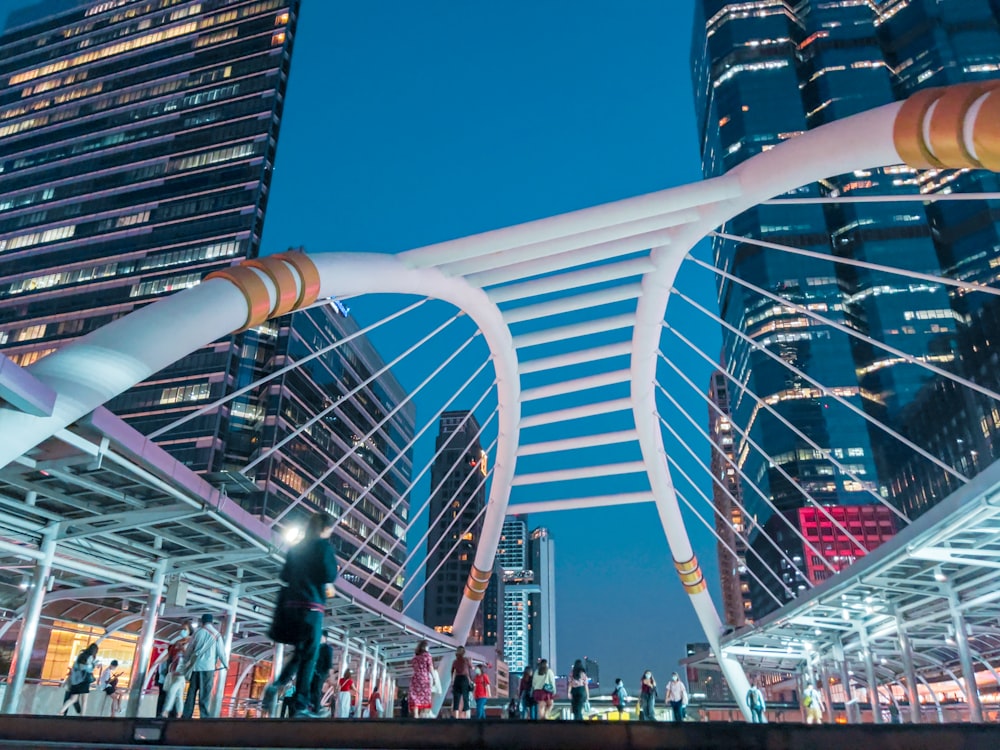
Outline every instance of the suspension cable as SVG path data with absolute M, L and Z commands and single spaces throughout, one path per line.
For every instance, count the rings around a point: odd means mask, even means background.
M 432 572 L 418 589 L 412 596 L 409 602 L 404 605 L 400 613 L 403 614 L 408 610 L 437 574 L 451 555 L 455 552 L 461 542 L 464 535 L 470 533 L 482 517 L 486 510 L 486 505 L 480 510 L 472 521 L 466 528 Z
M 431 298 L 424 298 L 395 313 L 349 335 L 257 380 L 223 397 L 212 403 L 205 405 L 169 424 L 150 433 L 146 437 L 153 439 L 195 418 L 215 409 L 255 388 L 283 375 L 318 357 L 330 352 L 358 337 L 373 331 L 394 319 L 417 308 L 427 302 Z
M 908 194 L 881 196 L 836 196 L 785 198 L 777 198 L 763 201 L 758 205 L 793 205 L 826 204 L 872 203 L 913 202 L 930 203 L 944 201 L 957 201 L 1000 200 L 1000 192 L 984 192 L 982 193 L 939 193 L 914 195 Z
M 788 299 L 781 297 L 701 260 L 689 254 L 688 258 L 698 265 L 741 286 L 808 317 L 847 335 L 876 347 L 897 357 L 910 364 L 916 365 L 940 376 L 978 392 L 996 401 L 1000 401 L 1000 394 L 941 368 L 884 342 L 879 341 L 850 327 L 837 322 Z
M 887 425 L 873 417 L 801 370 L 774 353 L 770 349 L 756 341 L 675 288 L 672 288 L 671 293 L 689 304 L 748 344 L 755 350 L 764 354 L 791 372 L 822 391 L 825 396 L 832 399 L 934 464 L 963 483 L 971 481 L 962 474 L 908 439 Z
M 793 522 L 789 519 L 774 505 L 773 500 L 765 495 L 762 490 L 745 475 L 740 468 L 740 474 L 757 493 L 774 514 L 784 519 L 789 527 L 802 540 L 803 544 L 821 560 L 832 573 L 839 572 L 822 554 L 795 526 Z M 683 415 L 691 424 L 696 425 L 695 420 L 687 413 L 667 390 L 657 383 L 657 387 Z M 758 447 L 753 446 L 765 459 L 769 459 L 768 454 Z M 697 392 L 704 397 L 711 406 L 718 406 L 713 404 L 706 394 L 701 394 L 699 389 Z M 733 426 L 742 436 L 746 436 L 734 423 Z M 669 430 L 673 428 L 664 422 L 664 426 Z
M 675 328 L 665 323 L 663 327 L 670 331 L 718 372 L 722 373 L 724 377 L 743 393 L 747 395 L 760 407 L 769 413 L 812 448 L 826 455 L 827 460 L 835 466 L 841 473 L 846 475 L 859 484 L 865 492 L 896 515 L 907 524 L 911 523 L 909 517 L 873 490 L 865 487 L 865 482 L 856 474 L 850 470 L 843 464 L 827 449 L 823 448 L 797 427 L 783 415 L 772 405 L 768 403 L 725 369 L 720 367 L 706 354 Z
M 480 335 L 480 331 L 476 330 L 474 334 L 470 337 L 447 358 L 423 381 L 416 387 L 363 436 L 352 445 L 347 452 L 333 463 L 316 479 L 290 504 L 278 514 L 270 524 L 272 527 L 277 523 L 295 507 L 299 505 L 307 496 L 347 460 L 355 455 L 357 450 L 388 423 L 403 408 L 435 377 L 446 367 Z M 358 499 L 345 513 L 350 511 L 360 499 Z
M 861 550 L 867 554 L 870 550 L 859 540 L 823 506 L 815 500 L 807 490 L 793 477 L 784 468 L 781 464 L 774 461 L 772 456 L 768 453 L 753 440 L 748 433 L 740 429 L 733 423 L 734 428 L 739 431 L 744 440 L 758 451 L 794 488 L 800 492 L 805 500 L 830 521 L 832 525 L 840 531 L 848 539 Z M 707 395 L 702 392 L 675 364 L 660 352 L 660 357 L 669 366 L 697 392 L 710 401 Z
M 447 410 L 492 360 L 487 359 L 432 417 L 396 455 L 375 479 L 365 487 L 357 499 L 344 512 L 349 512 L 361 502 L 387 474 L 393 465 L 397 462 L 414 446 L 417 441 L 439 418 L 441 413 Z M 381 530 L 412 490 L 412 483 L 401 494 L 374 528 L 372 534 L 376 533 Z M 359 546 L 345 564 L 345 566 L 351 564 L 361 552 L 363 547 Z M 472 409 L 476 409 L 493 388 L 492 383 Z M 383 558 L 380 563 L 384 563 L 387 558 Z
M 722 490 L 730 501 L 741 511 L 743 517 L 755 525 L 761 534 L 787 563 L 804 579 L 808 581 L 806 574 L 788 555 L 756 520 L 747 511 L 745 506 L 706 465 L 687 442 L 681 439 L 674 429 L 662 416 L 658 415 L 661 423 L 685 449 L 689 455 L 712 480 L 716 487 Z M 686 472 L 668 453 L 667 460 L 676 467 L 678 472 L 709 505 L 715 505 Z M 727 454 L 712 441 L 709 435 L 699 429 L 700 433 L 709 443 L 713 450 L 726 460 L 736 470 L 740 470 Z M 787 584 L 779 578 L 779 582 L 790 596 L 795 596 Z M 757 551 L 748 545 L 748 549 L 752 551 L 767 568 L 767 564 Z M 791 529 L 795 530 L 794 524 L 786 520 Z M 744 534 L 744 539 L 748 541 L 748 536 Z M 746 478 L 744 474 L 740 472 L 741 477 Z
M 891 266 L 863 261 L 756 239 L 713 230 L 708 236 L 783 252 L 828 261 L 834 263 L 908 277 L 954 287 L 972 292 L 980 292 L 1000 296 L 1000 288 L 974 282 L 970 282 Z
M 416 513 L 411 515 L 410 521 L 403 531 L 408 534 L 416 520 L 427 508 L 435 495 L 441 487 L 446 479 L 459 465 L 465 457 L 459 456 L 450 466 L 436 486 L 432 487 L 427 497 Z M 410 492 L 417 481 L 433 464 L 434 460 L 443 453 L 446 446 L 451 442 L 449 438 L 435 454 L 434 458 L 429 462 L 410 486 Z M 477 440 L 485 429 L 499 413 L 498 407 L 492 412 L 490 416 L 480 427 L 472 440 Z M 413 547 L 400 565 L 403 570 L 412 559 L 417 547 Z M 402 540 L 398 539 L 383 556 L 381 564 L 387 559 Z M 418 547 L 427 537 L 432 524 L 428 522 L 428 529 L 417 544 Z M 367 585 L 376 574 L 372 571 L 362 585 Z M 458 428 L 456 428 L 449 437 L 450 438 L 458 434 Z M 465 424 L 466 418 L 461 424 Z
M 733 556 L 734 560 L 738 563 L 739 556 L 736 550 L 724 540 L 714 527 L 693 505 L 683 494 L 675 488 L 676 495 L 695 516 L 709 531 L 724 548 Z M 749 566 L 744 566 L 747 572 L 780 607 L 786 603 L 771 590 Z M 768 571 L 783 585 L 790 596 L 794 596 L 788 588 L 775 572 L 768 567 Z M 718 515 L 722 518 L 722 514 L 715 509 Z
M 394 366 L 411 354 L 436 335 L 464 315 L 461 310 L 408 349 L 346 393 L 340 396 L 328 406 L 301 425 L 293 430 L 276 444 L 264 451 L 240 470 L 240 474 L 245 474 L 258 464 L 276 452 L 343 403 L 390 370 Z
M 491 467 L 475 486 L 464 503 L 454 515 L 450 523 L 442 530 L 437 542 L 427 552 L 425 560 L 429 560 L 443 543 L 448 533 L 466 510 L 491 476 L 495 467 Z M 419 548 L 434 528 L 451 508 L 457 497 L 469 482 L 472 477 L 481 473 L 470 470 L 462 480 L 459 486 L 444 505 L 439 516 L 428 523 L 428 530 L 413 549 Z M 410 579 L 399 591 L 390 606 L 394 606 L 399 600 L 415 579 Z M 498 438 L 495 438 L 487 449 L 487 453 L 495 447 Z M 460 535 L 458 541 L 462 541 Z

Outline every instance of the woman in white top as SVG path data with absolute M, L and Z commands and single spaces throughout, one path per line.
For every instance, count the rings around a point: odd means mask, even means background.
M 555 676 L 549 668 L 546 660 L 542 659 L 539 663 L 532 679 L 533 698 L 537 707 L 537 719 L 542 720 L 546 719 L 554 703 L 555 689 Z
M 585 706 L 589 701 L 589 680 L 588 676 L 584 670 L 582 660 L 577 659 L 574 664 L 568 684 L 568 697 L 571 703 L 573 718 L 576 721 L 583 721 Z

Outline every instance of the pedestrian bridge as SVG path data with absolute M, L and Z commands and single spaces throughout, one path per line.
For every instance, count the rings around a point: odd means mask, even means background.
M 994 679 L 995 615 L 975 616 L 997 598 L 993 507 L 995 467 L 981 473 L 946 462 L 858 406 L 856 398 L 809 376 L 769 347 L 726 323 L 691 296 L 691 270 L 707 285 L 724 278 L 783 308 L 803 325 L 836 330 L 975 395 L 1000 400 L 994 390 L 831 319 L 787 290 L 758 288 L 699 258 L 694 246 L 706 237 L 740 243 L 756 252 L 778 252 L 864 268 L 965 294 L 1000 295 L 994 286 L 768 243 L 719 231 L 731 218 L 757 206 L 850 203 L 850 197 L 786 194 L 836 174 L 906 163 L 913 168 L 1000 169 L 1000 91 L 986 83 L 937 89 L 797 135 L 717 178 L 393 255 L 338 253 L 289 253 L 246 262 L 107 325 L 24 369 L 1 362 L 0 549 L 4 560 L 3 627 L 20 633 L 3 706 L 7 713 L 20 712 L 27 667 L 42 618 L 91 623 L 138 639 L 129 710 L 134 716 L 153 656 L 153 639 L 168 636 L 194 608 L 226 611 L 225 642 L 245 660 L 216 698 L 239 696 L 257 662 L 281 659 L 265 638 L 288 518 L 259 519 L 103 408 L 108 400 L 210 341 L 290 312 L 360 295 L 389 294 L 418 300 L 364 330 L 392 325 L 407 347 L 385 369 L 416 356 L 440 332 L 448 330 L 450 355 L 411 394 L 444 377 L 456 396 L 484 369 L 493 377 L 479 401 L 495 433 L 480 482 L 489 487 L 481 538 L 450 637 L 430 630 L 403 614 L 406 604 L 377 601 L 347 581 L 340 584 L 329 623 L 344 660 L 387 686 L 404 672 L 415 639 L 427 637 L 439 651 L 464 643 L 492 572 L 503 519 L 509 513 L 583 509 L 630 503 L 655 504 L 672 558 L 720 667 L 736 696 L 746 694 L 745 667 L 825 676 L 872 693 L 902 681 L 911 699 L 927 700 L 943 678 L 965 694 L 973 721 L 983 717 L 976 684 Z M 688 522 L 716 528 L 711 501 L 700 487 L 720 480 L 698 454 L 713 450 L 703 428 L 704 402 L 689 410 L 684 388 L 705 395 L 678 364 L 680 351 L 716 362 L 684 326 L 692 318 L 722 325 L 818 397 L 897 439 L 962 488 L 951 499 L 916 523 L 873 490 L 868 500 L 892 513 L 904 530 L 847 577 L 832 576 L 749 632 L 727 635 L 688 538 Z M 790 581 L 809 581 L 800 561 L 788 559 L 756 580 L 779 603 Z M 429 297 L 451 311 L 422 339 L 407 313 Z M 867 202 L 920 203 L 966 199 L 950 189 L 864 197 Z M 744 395 L 821 455 L 819 447 L 768 400 L 742 386 Z M 786 477 L 816 512 L 858 546 L 858 557 L 870 551 L 794 478 Z M 466 347 L 481 354 L 480 369 L 458 376 L 444 368 Z M 864 486 L 855 469 L 827 451 L 831 474 Z M 627 743 L 653 729 L 605 728 Z M 696 450 L 681 431 L 687 421 L 707 440 Z M 778 464 L 747 434 L 742 446 Z M 490 724 L 451 732 L 514 731 Z M 216 401 L 185 417 L 226 406 Z M 753 477 L 741 476 L 766 502 Z M 618 490 L 600 491 L 609 479 Z

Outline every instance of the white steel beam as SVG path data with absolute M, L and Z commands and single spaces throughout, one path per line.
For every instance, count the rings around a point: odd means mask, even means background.
M 508 513 L 512 515 L 593 508 L 645 503 L 654 501 L 651 492 L 645 492 L 629 493 L 557 500 L 541 501 L 522 503 L 511 503 L 508 507 Z
M 552 424 L 597 415 L 631 410 L 631 401 L 627 398 L 620 399 L 583 405 L 560 410 L 522 417 L 520 424 L 520 428 L 526 428 Z
M 669 213 L 675 213 L 710 203 L 741 196 L 742 190 L 739 180 L 726 177 L 719 177 L 691 185 L 663 190 L 635 197 L 432 245 L 402 253 L 399 257 L 407 264 L 414 267 L 446 264 L 491 253 L 495 253 L 529 244 L 548 241 L 571 235 Z
M 593 375 L 582 378 L 560 381 L 548 385 L 522 390 L 522 401 L 525 402 L 592 389 L 609 385 L 624 383 L 628 382 L 630 377 L 630 371 L 626 369 Z
M 635 317 L 632 313 L 591 320 L 566 326 L 546 329 L 516 336 L 513 340 L 514 347 L 518 349 L 533 346 L 599 333 L 629 328 L 633 325 Z
M 588 362 L 598 361 L 631 354 L 631 344 L 627 341 L 617 343 L 561 354 L 524 361 L 520 361 L 518 370 L 521 375 L 546 371 Z
M 648 257 L 641 257 L 614 263 L 606 264 L 572 272 L 555 274 L 541 278 L 487 290 L 487 296 L 495 303 L 499 303 L 532 297 L 555 292 L 561 292 L 594 284 L 641 275 L 653 269 L 654 265 Z
M 477 273 L 466 274 L 466 279 L 471 283 L 483 288 L 522 280 L 548 273 L 563 271 L 611 259 L 619 259 L 627 255 L 647 251 L 652 247 L 668 244 L 673 232 L 672 227 L 625 238 L 574 249 L 554 255 L 539 257 Z M 643 257 L 649 257 L 647 252 Z
M 518 450 L 518 456 L 540 455 L 584 448 L 616 444 L 622 444 L 636 441 L 636 430 L 626 430 L 624 431 L 610 432 L 566 438 L 558 440 L 521 445 Z
M 518 486 L 533 485 L 599 477 L 620 476 L 646 472 L 645 464 L 641 461 L 580 467 L 525 474 L 520 474 L 513 479 L 512 486 Z
M 637 298 L 641 293 L 641 286 L 638 282 L 559 298 L 535 304 L 518 307 L 502 311 L 505 320 L 508 324 L 528 321 L 572 311 L 598 307 L 603 305 Z

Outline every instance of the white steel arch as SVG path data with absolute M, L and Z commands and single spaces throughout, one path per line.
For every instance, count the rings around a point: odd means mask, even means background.
M 41 417 L 14 411 L 0 413 L 0 434 L 17 436 L 0 447 L 0 465 L 5 465 L 97 406 L 187 353 L 230 332 L 310 304 L 318 298 L 385 292 L 434 296 L 458 306 L 476 322 L 488 344 L 496 370 L 500 424 L 494 475 L 482 537 L 452 632 L 463 643 L 490 576 L 512 484 L 540 484 L 595 475 L 569 469 L 532 475 L 516 473 L 518 450 L 524 455 L 555 454 L 570 448 L 632 443 L 640 449 L 643 463 L 602 466 L 603 477 L 644 471 L 681 579 L 736 696 L 749 687 L 739 664 L 720 655 L 721 622 L 692 550 L 668 468 L 656 402 L 656 372 L 661 326 L 679 267 L 693 246 L 717 227 L 751 207 L 800 186 L 831 175 L 906 162 L 915 167 L 1000 168 L 1000 92 L 991 84 L 969 84 L 921 92 L 906 102 L 891 104 L 817 128 L 750 159 L 723 177 L 413 250 L 396 256 L 340 253 L 305 256 L 291 253 L 248 262 L 210 276 L 204 283 L 133 313 L 41 360 L 27 371 L 57 396 L 50 415 Z M 523 376 L 616 357 L 629 357 L 627 369 L 522 391 Z M 539 402 L 571 392 L 584 393 L 627 382 L 629 398 L 608 399 L 595 394 L 581 407 L 546 410 L 521 419 L 522 400 Z M 568 426 L 593 415 L 630 412 L 635 427 L 609 434 L 574 433 Z M 634 300 L 634 310 L 566 325 L 536 323 L 565 313 Z M 565 424 L 569 433 L 563 440 L 521 445 L 521 429 L 553 424 Z M 568 339 L 583 344 L 569 353 L 521 360 L 521 350 Z M 590 335 L 623 331 L 632 336 L 629 343 L 589 345 Z M 546 508 L 593 506 L 597 498 L 551 502 Z M 518 306 L 499 307 L 553 292 L 573 292 L 557 298 Z M 577 291 L 602 281 L 618 283 L 596 291 Z M 536 324 L 531 331 L 517 334 L 511 328 L 529 321 Z M 625 258 L 651 248 L 642 258 Z M 579 269 L 600 260 L 606 265 Z

